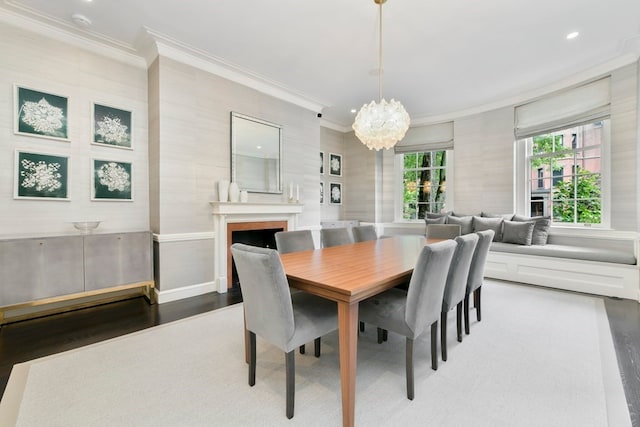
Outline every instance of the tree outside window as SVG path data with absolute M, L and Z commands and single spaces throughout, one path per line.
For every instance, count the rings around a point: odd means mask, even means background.
M 446 184 L 446 151 L 430 151 L 432 152 L 409 153 L 403 155 L 403 220 L 413 220 L 425 218 L 427 212 L 439 212 L 445 208 Z

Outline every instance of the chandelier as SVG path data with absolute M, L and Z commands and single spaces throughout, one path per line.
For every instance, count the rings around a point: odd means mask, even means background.
M 370 149 L 380 150 L 382 148 L 388 149 L 392 147 L 405 136 L 410 124 L 410 117 L 400 102 L 393 99 L 388 103 L 382 96 L 382 5 L 387 0 L 374 0 L 375 3 L 379 5 L 379 65 L 378 69 L 379 83 L 379 102 L 372 101 L 368 104 L 364 104 L 358 113 L 352 126 L 358 139 Z

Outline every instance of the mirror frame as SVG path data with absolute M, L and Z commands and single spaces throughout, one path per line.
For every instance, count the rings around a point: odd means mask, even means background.
M 232 182 L 237 182 L 241 190 L 245 190 L 252 193 L 282 194 L 283 190 L 282 168 L 283 160 L 283 137 L 282 126 L 274 123 L 232 111 L 231 114 L 231 178 Z M 237 175 L 238 171 L 237 162 L 237 150 L 239 142 L 244 136 L 239 125 L 243 121 L 248 121 L 271 128 L 278 129 L 278 141 L 277 178 L 276 183 L 277 187 L 274 191 L 267 188 L 252 188 L 242 187 Z M 272 144 L 277 141 L 271 141 Z

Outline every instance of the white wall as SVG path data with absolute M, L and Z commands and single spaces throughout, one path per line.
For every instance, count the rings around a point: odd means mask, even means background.
M 48 234 L 77 233 L 69 221 L 100 218 L 103 222 L 97 231 L 149 230 L 147 130 L 147 69 L 122 63 L 5 23 L 0 23 L 0 132 L 2 142 L 0 152 L 0 235 Z M 69 201 L 37 200 L 14 200 L 14 154 L 16 149 L 70 157 Z M 13 84 L 68 97 L 68 131 L 70 142 L 14 134 L 13 127 L 14 111 Z M 134 202 L 91 201 L 91 158 L 132 162 Z M 92 136 L 91 110 L 93 101 L 133 112 L 133 150 L 125 150 L 91 144 Z

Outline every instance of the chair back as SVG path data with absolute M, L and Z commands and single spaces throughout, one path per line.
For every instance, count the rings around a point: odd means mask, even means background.
M 247 329 L 262 337 L 273 344 L 284 349 L 294 332 L 295 328 L 291 296 L 288 283 L 278 252 L 272 249 L 257 247 L 236 243 L 231 246 L 232 255 L 236 265 L 244 306 L 246 325 Z
M 405 321 L 416 337 L 420 335 L 423 331 L 440 318 L 443 294 L 450 265 L 457 244 L 453 239 L 428 245 L 421 250 L 408 286 L 405 316 Z
M 480 237 L 474 253 L 470 268 L 466 290 L 466 294 L 469 294 L 475 290 L 482 286 L 487 256 L 488 253 L 495 234 L 493 230 L 486 230 L 475 233 Z
M 452 259 L 447 278 L 443 299 L 442 312 L 445 313 L 464 300 L 470 268 L 473 257 L 479 238 L 477 234 L 474 233 L 456 237 L 457 246 Z
M 453 239 L 456 237 L 461 235 L 461 226 L 458 224 L 430 224 L 426 226 L 426 230 L 425 234 L 427 238 L 449 239 Z
M 312 234 L 310 230 L 297 230 L 295 231 L 286 231 L 276 232 L 275 235 L 276 246 L 279 253 L 284 254 L 294 252 L 309 250 L 314 250 L 315 246 Z
M 372 240 L 376 240 L 378 238 L 377 234 L 373 225 L 366 225 L 353 227 L 352 228 L 353 237 L 355 242 L 360 242 Z
M 351 234 L 347 228 L 323 228 L 320 230 L 321 234 L 321 241 L 323 247 L 328 247 L 337 246 L 341 245 L 354 243 Z

